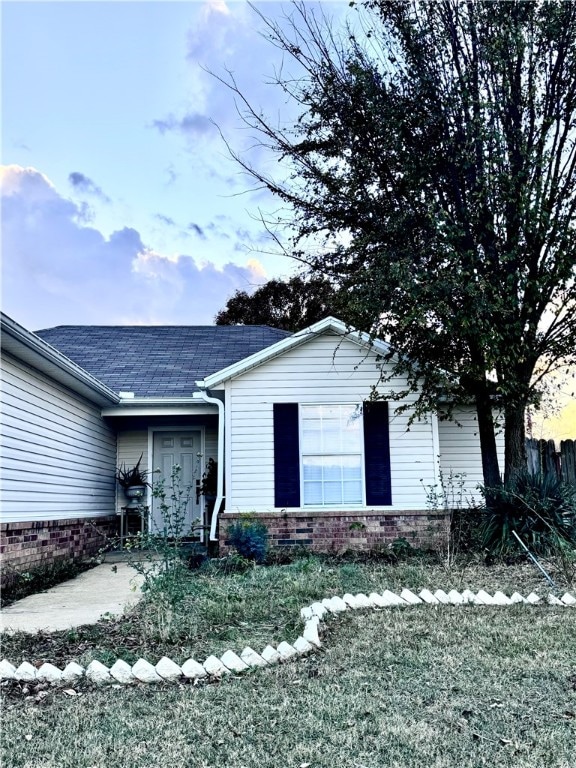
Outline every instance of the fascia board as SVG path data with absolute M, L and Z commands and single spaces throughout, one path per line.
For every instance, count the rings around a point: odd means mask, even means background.
M 135 407 L 126 407 L 121 405 L 102 409 L 101 414 L 104 417 L 142 417 L 165 416 L 204 416 L 217 414 L 217 407 L 201 407 L 197 404 L 193 405 L 164 405 L 158 404 L 150 405 L 140 404 Z
M 119 404 L 102 410 L 102 417 L 116 417 L 170 415 L 195 415 L 199 416 L 216 413 L 217 408 L 194 396 L 182 398 L 154 398 L 138 397 L 121 399 Z
M 328 317 L 252 355 L 208 376 L 203 380 L 195 382 L 200 389 L 210 389 L 232 378 L 240 375 L 294 348 L 303 344 L 327 331 L 331 331 L 361 346 L 369 348 L 382 355 L 387 355 L 390 351 L 389 345 L 379 340 L 371 340 L 368 334 L 349 328 L 341 321 L 333 317 Z
M 77 393 L 100 405 L 120 402 L 119 395 L 34 333 L 27 330 L 5 314 L 0 312 L 1 338 L 1 345 L 3 350 L 33 367 Z

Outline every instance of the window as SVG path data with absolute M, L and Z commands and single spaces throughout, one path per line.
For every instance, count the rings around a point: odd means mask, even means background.
M 356 505 L 377 506 L 388 506 L 392 504 L 388 414 L 388 405 L 384 400 L 354 405 L 307 405 L 296 403 L 273 403 L 274 504 L 278 510 L 289 508 L 296 509 L 308 506 L 332 507 Z
M 303 505 L 328 506 L 363 504 L 363 434 L 361 409 L 354 405 L 300 405 L 300 412 Z

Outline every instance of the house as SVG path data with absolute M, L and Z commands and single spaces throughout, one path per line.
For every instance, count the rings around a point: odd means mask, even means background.
M 56 555 L 90 553 L 117 524 L 117 517 L 126 502 L 114 479 L 117 465 L 133 466 L 142 456 L 142 467 L 168 475 L 175 462 L 181 466 L 185 483 L 198 483 L 210 457 L 218 463 L 218 489 L 210 535 L 225 551 L 229 524 L 249 512 L 266 522 L 273 542 L 279 545 L 303 544 L 319 550 L 377 546 L 401 536 L 423 545 L 433 544 L 445 533 L 446 513 L 430 506 L 430 490 L 439 484 L 441 474 L 462 473 L 465 493 L 474 497 L 483 478 L 474 409 L 465 405 L 455 409 L 455 421 L 440 421 L 435 414 L 409 425 L 411 400 L 398 402 L 370 401 L 371 389 L 378 380 L 386 347 L 330 317 L 296 334 L 261 326 L 170 326 L 166 327 L 62 326 L 32 333 L 2 315 L 3 389 L 3 486 L 2 533 L 5 562 L 17 569 L 29 568 Z M 204 497 L 194 493 L 187 511 L 189 524 L 206 519 Z M 161 523 L 154 499 L 147 498 L 152 528 Z M 404 380 L 391 379 L 386 390 L 403 391 Z M 410 407 L 399 415 L 395 409 L 404 403 Z

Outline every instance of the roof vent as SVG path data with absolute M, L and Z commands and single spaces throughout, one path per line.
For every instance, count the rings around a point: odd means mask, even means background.
M 121 399 L 134 399 L 135 395 L 134 392 L 121 391 L 118 393 Z

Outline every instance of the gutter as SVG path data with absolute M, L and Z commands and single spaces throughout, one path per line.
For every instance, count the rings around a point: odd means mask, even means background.
M 88 398 L 86 388 L 92 393 L 92 401 L 102 405 L 112 403 L 117 405 L 120 401 L 119 395 L 48 343 L 32 332 L 28 331 L 7 315 L 0 313 L 0 321 L 2 333 L 2 348 L 42 371 L 52 378 Z M 22 350 L 26 350 L 32 355 L 32 359 L 22 357 Z M 84 390 L 79 392 L 78 385 Z
M 209 537 L 210 541 L 217 541 L 216 531 L 217 521 L 219 512 L 224 500 L 224 429 L 225 425 L 224 421 L 225 417 L 224 403 L 220 399 L 210 396 L 207 391 L 203 390 L 194 394 L 195 399 L 199 399 L 207 403 L 218 407 L 218 455 L 217 486 L 217 494 L 212 517 Z

